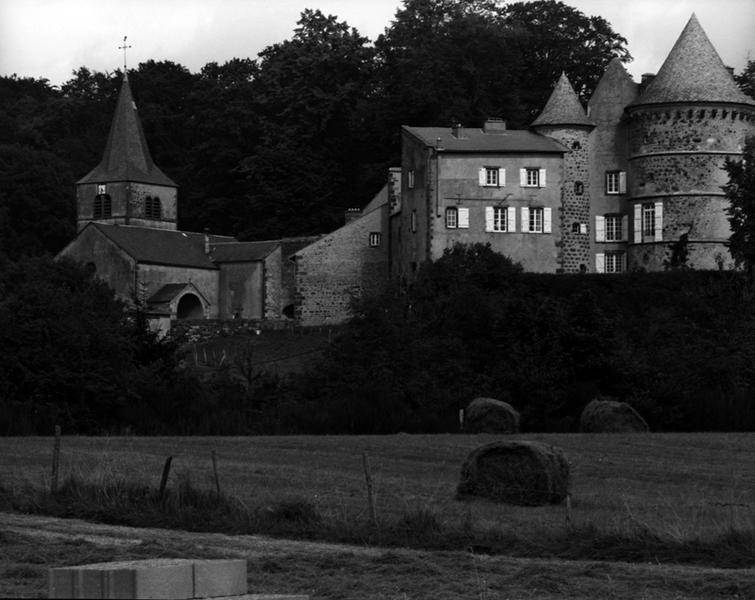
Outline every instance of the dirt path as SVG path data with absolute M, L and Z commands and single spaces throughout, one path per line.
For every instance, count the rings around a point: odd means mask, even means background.
M 729 570 L 671 565 L 525 559 L 476 555 L 465 552 L 428 552 L 403 549 L 389 549 L 273 539 L 250 535 L 233 536 L 218 534 L 114 526 L 41 516 L 0 513 L 0 597 L 45 597 L 48 567 L 147 557 L 244 557 L 248 564 L 248 588 L 250 593 L 307 593 L 314 599 L 416 599 L 459 600 L 596 598 L 666 600 L 736 598 L 741 600 L 755 598 L 755 569 Z

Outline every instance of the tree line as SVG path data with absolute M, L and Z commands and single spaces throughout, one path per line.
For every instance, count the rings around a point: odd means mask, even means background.
M 148 60 L 128 74 L 151 151 L 157 164 L 179 185 L 179 228 L 233 235 L 245 240 L 325 233 L 341 225 L 344 209 L 364 206 L 387 180 L 387 169 L 400 163 L 400 125 L 449 125 L 458 122 L 475 127 L 491 116 L 506 118 L 513 128 L 526 127 L 543 107 L 560 72 L 565 70 L 583 99 L 590 95 L 610 59 L 631 60 L 624 38 L 601 17 L 589 16 L 556 0 L 505 4 L 490 0 L 405 0 L 384 32 L 373 41 L 334 16 L 305 9 L 290 39 L 266 47 L 257 57 L 238 57 L 221 64 L 211 61 L 194 74 L 177 62 Z M 9 258 L 57 251 L 75 235 L 74 182 L 98 164 L 102 155 L 123 73 L 91 71 L 83 65 L 60 87 L 51 86 L 47 80 L 10 76 L 0 78 L 0 248 Z

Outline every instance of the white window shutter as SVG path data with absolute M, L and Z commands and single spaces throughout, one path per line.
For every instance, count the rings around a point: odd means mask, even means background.
M 504 187 L 506 184 L 506 169 L 504 168 L 499 168 L 498 173 L 499 171 L 499 186 Z
M 642 209 L 641 204 L 634 204 L 634 243 L 642 243 Z
M 539 169 L 539 186 L 542 187 L 546 187 L 546 169 Z
M 655 241 L 663 241 L 663 201 L 655 202 L 655 221 L 654 225 L 655 225 L 654 237 Z
M 512 206 L 507 208 L 507 232 L 516 232 L 517 228 L 516 227 L 516 208 Z
M 521 168 L 520 171 L 520 186 L 522 187 L 526 187 L 527 183 L 527 171 L 525 168 Z
M 458 228 L 469 228 L 469 208 L 461 207 L 457 209 L 458 219 Z
M 522 232 L 529 232 L 529 207 L 521 207 L 521 228 Z
M 485 186 L 487 181 L 486 176 L 486 169 L 482 166 L 478 171 L 478 182 L 480 186 Z
M 543 209 L 543 233 L 551 233 L 552 229 L 552 215 L 550 206 Z
M 601 215 L 596 215 L 595 220 L 595 242 L 605 242 L 605 217 Z
M 596 260 L 595 264 L 597 273 L 605 273 L 605 253 L 596 253 Z
M 624 241 L 628 241 L 628 217 L 627 215 L 623 215 L 621 221 L 622 232 L 621 233 L 621 240 Z
M 626 193 L 626 172 L 624 171 L 620 171 L 619 174 L 619 193 L 623 194 Z
M 494 228 L 494 211 L 493 207 L 487 206 L 489 207 L 485 207 L 485 231 L 492 232 Z

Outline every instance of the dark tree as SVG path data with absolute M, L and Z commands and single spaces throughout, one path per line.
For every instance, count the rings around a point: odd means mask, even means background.
M 537 0 L 530 2 L 516 2 L 505 7 L 505 22 L 522 33 L 524 78 L 521 83 L 522 97 L 531 118 L 535 117 L 544 106 L 561 72 L 566 72 L 573 86 L 583 102 L 587 101 L 608 64 L 615 57 L 619 57 L 624 63 L 633 60 L 626 47 L 627 40 L 613 30 L 610 24 L 600 16 L 588 16 L 560 1 L 552 0 Z
M 741 160 L 726 159 L 725 168 L 729 176 L 729 181 L 723 189 L 730 204 L 727 210 L 732 233 L 729 239 L 729 250 L 737 265 L 745 267 L 751 286 L 753 282 L 755 262 L 755 137 L 750 137 L 746 142 Z
M 356 135 L 358 128 L 353 119 L 355 108 L 370 93 L 373 64 L 373 52 L 366 39 L 345 23 L 317 11 L 305 10 L 292 39 L 266 48 L 260 55 L 259 71 L 253 82 L 254 108 L 260 123 L 259 145 L 245 163 L 249 179 L 250 221 L 245 236 L 252 238 L 318 233 L 332 230 L 342 223 L 343 210 L 351 206 L 363 156 Z
M 734 76 L 735 80 L 744 93 L 755 99 L 755 60 L 748 60 L 747 64 L 743 72 Z

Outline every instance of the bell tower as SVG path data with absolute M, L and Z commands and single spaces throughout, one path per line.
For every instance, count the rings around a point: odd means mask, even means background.
M 177 185 L 155 165 L 150 154 L 128 80 L 128 72 L 124 67 L 124 76 L 103 157 L 99 165 L 76 183 L 77 203 L 77 229 L 81 230 L 88 222 L 129 225 L 172 230 L 177 230 Z M 124 54 L 127 47 L 124 40 Z

